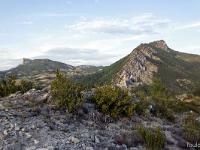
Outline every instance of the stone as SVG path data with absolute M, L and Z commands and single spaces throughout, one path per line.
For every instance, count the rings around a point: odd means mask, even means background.
M 72 136 L 71 135 L 68 139 L 70 142 L 76 144 L 80 142 L 80 140 L 79 139 Z
M 0 102 L 0 110 L 6 109 L 5 108 Z
M 4 135 L 0 132 L 0 140 L 3 140 Z
M 135 147 L 131 147 L 130 150 L 139 150 L 139 148 Z
M 18 127 L 16 123 L 15 126 L 15 131 L 19 131 L 20 130 L 19 125 Z
M 50 150 L 47 148 L 38 148 L 35 150 Z
M 36 147 L 34 146 L 30 146 L 32 147 L 27 147 L 24 149 L 29 150 L 36 150 Z
M 9 135 L 8 134 L 7 130 L 4 130 L 3 134 L 5 135 Z
M 93 138 L 95 139 L 95 143 L 100 143 L 100 141 L 98 137 L 96 136 Z
M 31 138 L 33 136 L 29 133 L 25 133 L 25 134 L 27 138 Z
M 83 106 L 84 111 L 88 113 L 91 112 L 93 112 L 95 109 L 95 104 L 91 103 L 84 103 Z
M 34 139 L 33 142 L 34 140 L 34 144 L 38 144 L 40 142 L 38 140 Z
M 86 147 L 85 150 L 94 150 L 94 148 L 92 147 Z

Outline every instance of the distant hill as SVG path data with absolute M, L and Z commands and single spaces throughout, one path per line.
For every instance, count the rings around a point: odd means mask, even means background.
M 6 75 L 13 74 L 17 75 L 18 77 L 27 76 L 31 76 L 43 73 L 45 73 L 50 72 L 48 73 L 54 72 L 58 69 L 64 72 L 71 71 L 75 69 L 73 66 L 65 64 L 60 62 L 54 61 L 47 59 L 35 59 L 33 60 L 24 58 L 23 61 L 23 63 L 15 68 L 9 69 L 11 70 L 6 71 Z
M 103 67 L 99 67 L 87 65 L 75 66 L 77 67 L 74 66 L 59 62 L 50 60 L 48 59 L 38 59 L 30 60 L 32 59 L 23 58 L 22 64 L 14 68 L 10 69 L 9 70 L 0 72 L 0 79 L 2 79 L 7 76 L 12 75 L 16 75 L 17 78 L 24 78 L 32 80 L 35 82 L 39 82 L 43 84 L 49 84 L 55 77 L 55 73 L 57 69 L 68 76 L 79 75 L 91 74 L 96 72 Z
M 55 71 L 58 69 L 67 75 L 72 77 L 75 81 L 83 84 L 90 87 L 96 85 L 111 84 L 127 88 L 136 87 L 140 85 L 150 85 L 154 78 L 159 78 L 170 90 L 178 92 L 185 91 L 190 91 L 200 86 L 200 56 L 192 54 L 182 53 L 169 48 L 165 41 L 162 40 L 153 42 L 141 44 L 133 50 L 130 54 L 109 66 L 104 67 L 100 66 L 100 67 L 86 65 L 76 66 L 67 65 L 67 64 L 47 59 L 23 59 L 23 63 L 15 68 L 9 70 L 4 72 L 0 72 L 0 78 L 1 78 L 10 74 L 14 74 L 20 78 L 26 78 L 33 79 L 37 81 L 41 81 L 44 83 L 48 83 L 55 78 Z
M 89 86 L 95 85 L 109 84 L 113 84 L 122 87 L 132 87 L 142 85 L 150 85 L 154 78 L 158 78 L 162 80 L 162 81 L 169 89 L 177 91 L 187 90 L 188 91 L 200 85 L 200 56 L 198 55 L 188 54 L 175 51 L 168 47 L 165 41 L 161 40 L 145 44 L 142 44 L 135 48 L 130 54 L 113 64 L 104 68 L 96 73 L 91 75 L 88 75 L 76 78 L 77 81 L 88 85 Z

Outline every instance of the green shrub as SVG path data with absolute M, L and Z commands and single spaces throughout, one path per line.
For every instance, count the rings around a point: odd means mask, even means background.
M 198 87 L 193 91 L 193 95 L 198 96 L 200 96 L 200 87 Z
M 138 131 L 142 137 L 145 142 L 147 148 L 151 150 L 162 150 L 164 148 L 165 144 L 165 136 L 160 129 L 160 128 L 153 129 L 149 128 L 139 127 Z
M 33 88 L 33 83 L 29 81 L 25 80 L 21 80 L 19 85 L 18 86 L 19 92 L 20 90 L 23 94 L 24 93 Z
M 8 96 L 8 95 L 17 91 L 16 81 L 16 77 L 12 75 L 13 76 L 9 76 L 5 79 L 1 81 L 0 86 L 0 95 L 1 97 Z
M 149 92 L 152 98 L 168 98 L 169 96 L 168 97 L 168 92 L 165 86 L 161 81 L 161 80 L 156 78 L 154 79 L 149 91 L 151 92 Z
M 151 99 L 152 103 L 154 103 L 155 107 L 155 114 L 156 116 L 165 118 L 170 121 L 173 122 L 175 120 L 173 108 L 174 101 L 173 97 L 171 97 L 169 96 L 169 92 L 166 88 L 164 84 L 158 79 L 154 79 L 153 84 L 151 86 L 149 91 L 150 95 L 149 95 Z
M 109 115 L 114 118 L 119 116 L 121 115 L 130 117 L 133 113 L 135 106 L 132 102 L 131 100 L 131 96 L 128 95 L 128 91 L 124 89 L 118 88 L 120 87 L 115 87 L 108 85 L 107 86 L 97 87 L 95 92 L 94 99 L 95 102 L 99 108 L 102 112 Z
M 18 91 L 22 91 L 20 92 L 24 93 L 32 88 L 33 86 L 32 82 L 24 80 L 23 80 L 17 84 L 16 81 L 16 77 L 14 75 L 10 75 L 12 76 L 9 76 L 5 79 L 0 82 L 0 97 L 4 97 L 9 95 L 10 94 L 14 93 Z
M 70 79 L 66 78 L 64 75 L 57 71 L 56 78 L 51 84 L 51 93 L 55 103 L 57 107 L 62 107 L 66 108 L 69 112 L 73 112 L 77 110 L 77 108 L 81 106 L 83 100 L 81 92 L 82 88 L 77 84 L 73 83 Z
M 155 104 L 155 112 L 156 116 L 165 118 L 166 119 L 169 121 L 173 122 L 175 121 L 174 112 L 172 108 L 171 109 L 171 105 L 173 105 L 173 101 L 169 99 L 161 98 L 154 98 L 153 101 Z
M 184 131 L 184 136 L 185 140 L 194 144 L 197 142 L 198 144 L 200 141 L 200 123 L 196 120 L 196 116 L 192 114 L 189 115 L 185 118 L 183 123 Z

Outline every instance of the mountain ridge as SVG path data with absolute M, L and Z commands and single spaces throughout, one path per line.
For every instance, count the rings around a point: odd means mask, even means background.
M 87 76 L 81 77 L 77 80 L 80 82 L 85 83 L 89 85 L 93 85 L 112 84 L 121 87 L 129 88 L 136 87 L 142 85 L 149 85 L 153 82 L 154 78 L 159 78 L 170 90 L 179 92 L 183 90 L 190 91 L 197 87 L 200 82 L 199 75 L 200 77 L 200 56 L 193 54 L 189 54 L 176 51 L 170 48 L 169 47 L 164 40 L 161 40 L 148 43 L 143 43 L 138 46 L 129 54 L 123 58 L 109 66 L 105 67 L 100 71 L 95 74 Z
M 129 88 L 136 87 L 142 85 L 149 85 L 153 83 L 154 78 L 158 78 L 170 89 L 179 92 L 183 90 L 190 91 L 199 85 L 200 85 L 200 56 L 198 55 L 179 52 L 172 49 L 168 46 L 164 40 L 159 40 L 148 43 L 143 43 L 136 47 L 131 53 L 112 64 L 108 66 L 102 67 L 104 66 L 94 66 L 86 65 L 74 66 L 63 63 L 57 61 L 53 61 L 49 59 L 35 59 L 33 60 L 25 58 L 23 59 L 23 63 L 17 67 L 4 72 L 0 72 L 0 77 L 11 74 L 15 74 L 21 77 L 42 74 L 40 73 L 45 73 L 54 74 L 57 69 L 72 77 L 76 82 L 81 83 L 87 86 L 91 86 L 107 84 L 112 84 L 121 87 Z

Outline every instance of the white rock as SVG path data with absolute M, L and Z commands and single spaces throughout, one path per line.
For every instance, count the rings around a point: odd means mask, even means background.
M 37 148 L 34 146 L 29 147 L 25 148 L 25 150 L 35 150 Z
M 34 140 L 34 144 L 38 144 L 40 142 L 38 140 L 34 139 L 33 142 Z
M 14 127 L 14 126 L 11 122 L 10 127 L 12 130 Z
M 18 127 L 16 123 L 15 126 L 15 131 L 19 131 L 20 130 L 19 125 Z
M 72 143 L 76 143 L 75 144 L 80 142 L 80 140 L 79 139 L 72 136 L 68 138 L 70 139 L 68 140 Z
M 5 135 L 9 135 L 8 134 L 7 130 L 4 130 L 3 134 Z
M 100 143 L 100 141 L 98 137 L 96 135 L 95 137 L 95 143 Z
M 32 137 L 30 133 L 25 133 L 25 134 L 27 138 L 31 138 Z
M 86 150 L 94 150 L 94 148 L 92 147 L 86 147 Z

